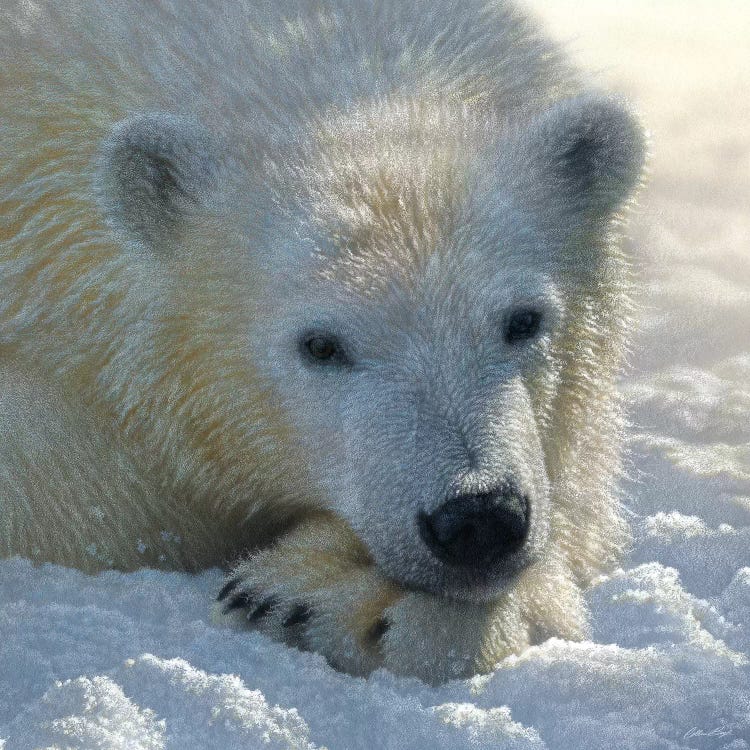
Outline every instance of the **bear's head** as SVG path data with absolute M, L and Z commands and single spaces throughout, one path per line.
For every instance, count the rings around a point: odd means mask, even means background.
M 116 127 L 102 149 L 99 189 L 110 220 L 123 239 L 172 269 L 173 315 L 200 304 L 201 316 L 195 331 L 207 351 L 231 348 L 236 354 L 231 373 L 217 363 L 209 377 L 247 395 L 217 402 L 217 431 L 245 429 L 249 448 L 241 460 L 263 449 L 274 468 L 275 493 L 331 510 L 350 523 L 384 573 L 406 586 L 470 600 L 491 599 L 533 563 L 561 550 L 572 573 L 585 579 L 618 548 L 623 532 L 613 487 L 618 467 L 619 412 L 614 382 L 624 350 L 630 266 L 615 242 L 623 210 L 640 178 L 644 155 L 642 129 L 625 105 L 604 96 L 588 93 L 503 122 L 463 105 L 440 102 L 382 102 L 254 140 L 218 131 L 187 117 L 164 114 L 135 115 Z M 256 429 L 270 415 L 284 426 L 261 446 Z

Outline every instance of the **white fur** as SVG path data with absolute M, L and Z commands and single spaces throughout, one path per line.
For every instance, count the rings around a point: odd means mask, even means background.
M 384 641 L 386 665 L 419 674 L 399 660 L 417 621 L 446 595 L 463 603 L 451 621 L 468 623 L 467 647 L 491 656 L 520 648 L 538 632 L 581 635 L 586 623 L 576 587 L 611 563 L 627 538 L 616 495 L 622 422 L 615 386 L 629 327 L 630 266 L 617 244 L 623 211 L 639 179 L 643 155 L 642 131 L 626 106 L 587 89 L 561 54 L 510 3 L 457 0 L 281 2 L 53 2 L 7 2 L 0 13 L 0 117 L 0 354 L 8 387 L 0 411 L 0 551 L 91 569 L 149 564 L 192 569 L 228 562 L 245 551 L 262 548 L 301 517 L 327 510 L 355 530 L 379 576 L 424 592 L 387 605 L 394 625 Z M 449 569 L 433 557 L 417 535 L 416 513 L 436 509 L 449 493 L 485 491 L 509 475 L 532 497 L 532 528 L 527 546 L 507 568 L 479 573 Z M 353 367 L 318 369 L 300 357 L 298 339 L 307 330 L 325 330 L 347 343 Z M 520 305 L 534 305 L 545 316 L 538 338 L 520 347 L 503 342 L 503 320 Z M 299 587 L 274 582 L 280 598 L 301 595 Z M 338 660 L 355 672 L 373 660 Z M 311 639 L 323 653 L 334 635 Z M 365 595 L 343 587 L 342 601 Z M 453 666 L 424 673 L 452 675 Z

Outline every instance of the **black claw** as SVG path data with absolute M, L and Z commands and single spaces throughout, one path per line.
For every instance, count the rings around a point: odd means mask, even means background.
M 241 577 L 236 577 L 229 580 L 222 588 L 219 593 L 217 597 L 217 601 L 221 601 L 227 597 L 239 584 L 241 580 Z
M 373 625 L 368 634 L 368 639 L 373 642 L 377 642 L 381 640 L 392 624 L 390 622 L 387 618 L 381 618 Z
M 311 615 L 311 611 L 306 605 L 298 604 L 292 610 L 285 620 L 282 623 L 284 627 L 289 627 L 307 622 Z
M 232 610 L 249 607 L 254 600 L 254 595 L 249 592 L 241 592 L 233 596 L 223 610 L 223 614 L 226 614 Z
M 248 621 L 252 622 L 257 620 L 266 615 L 269 611 L 276 603 L 275 599 L 271 597 L 261 602 L 255 610 L 247 615 Z

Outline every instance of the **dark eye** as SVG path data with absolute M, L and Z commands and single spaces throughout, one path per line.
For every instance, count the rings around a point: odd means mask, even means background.
M 533 338 L 538 333 L 542 320 L 542 316 L 540 312 L 533 309 L 525 308 L 514 311 L 508 318 L 505 327 L 504 335 L 506 343 L 513 344 L 518 343 Z
M 310 358 L 317 362 L 324 363 L 343 359 L 343 351 L 338 341 L 335 337 L 323 335 L 310 335 L 303 337 L 301 343 L 301 347 L 304 353 Z

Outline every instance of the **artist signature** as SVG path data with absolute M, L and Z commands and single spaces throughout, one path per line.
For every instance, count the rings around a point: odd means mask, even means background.
M 683 739 L 686 739 L 700 737 L 709 737 L 720 738 L 730 736 L 733 732 L 725 726 L 727 725 L 723 725 L 712 729 L 707 730 L 696 727 L 691 728 L 683 735 Z

